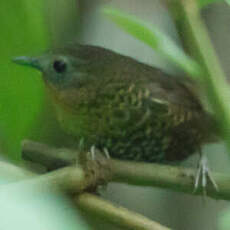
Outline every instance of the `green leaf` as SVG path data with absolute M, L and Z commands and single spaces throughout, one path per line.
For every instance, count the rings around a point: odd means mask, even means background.
M 8 1 L 0 1 L 0 13 L 1 17 L 0 24 L 1 31 L 0 42 L 0 51 L 1 49 L 0 62 L 1 65 L 0 72 L 1 83 L 0 88 L 0 146 L 2 151 L 9 157 L 15 160 L 20 160 L 20 142 L 28 133 L 31 127 L 36 120 L 36 115 L 37 115 L 42 103 L 42 81 L 40 80 L 36 71 L 31 70 L 17 66 L 11 61 L 14 56 L 29 55 L 39 52 L 46 47 L 48 42 L 43 12 L 45 1 L 43 0 L 12 0 Z
M 148 45 L 154 50 L 178 66 L 186 72 L 192 76 L 198 77 L 201 73 L 201 68 L 194 60 L 184 53 L 184 51 L 178 46 L 166 35 L 153 25 L 148 25 L 143 21 L 120 11 L 116 9 L 108 8 L 104 8 L 102 12 L 121 28 L 125 31 L 141 41 Z

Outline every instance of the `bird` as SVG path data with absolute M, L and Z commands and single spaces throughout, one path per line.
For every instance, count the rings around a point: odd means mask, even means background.
M 205 108 L 200 97 L 201 93 L 195 81 L 187 76 L 172 76 L 155 67 L 146 64 L 132 58 L 101 47 L 74 43 L 50 50 L 41 55 L 30 57 L 22 56 L 13 59 L 18 64 L 30 66 L 41 71 L 47 92 L 53 103 L 59 123 L 65 132 L 75 137 L 77 141 L 83 140 L 85 149 L 89 149 L 93 146 L 101 150 L 107 149 L 110 157 L 116 159 L 142 162 L 169 163 L 180 162 L 195 153 L 200 152 L 204 144 L 215 142 L 219 139 L 218 125 L 213 114 Z M 195 181 L 195 188 L 201 182 L 204 188 L 207 183 L 207 179 L 201 180 L 200 177 L 209 178 L 216 188 L 217 186 L 201 154 L 200 162 Z

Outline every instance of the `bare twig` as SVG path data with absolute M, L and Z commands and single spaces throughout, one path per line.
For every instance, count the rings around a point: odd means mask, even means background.
M 154 221 L 150 220 L 147 218 L 139 214 L 130 211 L 122 207 L 115 206 L 111 203 L 102 199 L 97 196 L 88 193 L 84 193 L 76 197 L 75 200 L 76 203 L 82 210 L 96 214 L 96 216 L 100 217 L 109 221 L 117 226 L 124 227 L 122 228 L 133 230 L 169 230 L 169 228 L 165 227 Z
M 68 149 L 62 148 L 57 149 L 47 145 L 32 141 L 28 140 L 24 140 L 22 143 L 22 155 L 23 159 L 41 164 L 47 168 L 48 169 L 56 169 L 65 166 L 69 165 L 75 161 L 76 161 L 78 154 L 79 153 L 74 153 L 74 151 L 69 151 Z
M 194 180 L 195 170 L 172 166 L 158 164 L 142 163 L 138 163 L 125 161 L 111 160 L 107 160 L 105 166 L 95 168 L 93 174 L 100 175 L 99 178 L 104 180 L 130 184 L 132 185 L 160 187 L 170 189 L 175 191 L 184 192 L 189 194 L 193 194 L 194 186 Z M 224 174 L 218 173 L 213 173 L 213 177 L 218 185 L 219 191 L 217 191 L 213 188 L 212 184 L 207 185 L 207 195 L 213 198 L 217 199 L 230 200 L 230 176 Z M 27 141 L 26 146 L 23 151 L 25 153 L 25 149 L 30 149 L 30 159 L 34 162 L 38 162 L 37 154 L 41 149 L 41 153 L 45 159 L 44 153 L 49 154 L 49 146 L 37 143 L 35 146 L 33 142 Z M 75 157 L 77 153 L 75 150 L 66 149 L 66 152 L 62 153 L 64 154 L 66 153 L 66 157 L 65 161 L 71 163 L 74 155 Z M 97 178 L 91 175 L 91 181 L 94 177 L 93 181 L 86 183 L 90 185 L 90 183 L 97 184 Z M 195 195 L 203 195 L 203 190 L 198 190 Z M 34 150 L 36 153 L 35 159 L 33 159 L 33 147 L 36 147 Z M 54 157 L 55 162 L 58 161 L 58 157 Z M 56 150 L 52 147 L 52 153 Z M 85 184 L 87 179 L 83 179 Z M 38 144 L 40 148 L 37 148 Z M 42 162 L 39 160 L 40 164 Z M 26 155 L 22 155 L 25 157 Z

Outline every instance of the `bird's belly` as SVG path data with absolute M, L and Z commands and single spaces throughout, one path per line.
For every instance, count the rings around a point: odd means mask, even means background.
M 150 162 L 164 163 L 177 162 L 183 160 L 189 156 L 197 151 L 200 146 L 200 138 L 198 134 L 196 135 L 192 134 L 189 130 L 185 130 L 179 133 L 178 132 L 177 127 L 169 127 L 166 121 L 151 120 L 151 125 L 143 125 L 143 123 L 141 127 L 136 126 L 136 123 L 130 124 L 125 128 L 118 130 L 116 126 L 116 134 L 112 135 L 100 136 L 96 143 L 100 149 L 107 148 L 109 153 L 112 158 L 135 161 Z
M 174 131 L 175 129 L 172 117 L 167 115 L 167 111 L 163 111 L 151 109 L 142 110 L 134 109 L 119 109 L 106 110 L 99 109 L 89 110 L 81 107 L 81 111 L 79 110 L 76 114 L 67 113 L 62 110 L 58 111 L 58 118 L 61 125 L 68 133 L 76 137 L 77 140 L 84 140 L 85 147 L 88 149 L 93 145 L 100 149 L 107 148 L 111 157 L 119 159 L 139 161 L 150 162 L 168 162 L 182 160 L 195 151 L 195 149 L 192 145 L 196 146 L 198 142 L 194 138 L 189 132 L 183 134 L 177 137 Z M 190 141 L 191 137 L 194 141 Z
M 166 154 L 170 141 L 170 137 L 166 134 L 163 136 L 158 133 L 153 134 L 149 135 L 147 129 L 143 129 L 139 130 L 136 130 L 132 132 L 128 132 L 124 135 L 120 135 L 109 137 L 102 137 L 98 142 L 98 147 L 101 149 L 106 147 L 108 150 L 111 157 L 119 159 L 139 161 L 150 162 L 161 162 L 165 161 Z

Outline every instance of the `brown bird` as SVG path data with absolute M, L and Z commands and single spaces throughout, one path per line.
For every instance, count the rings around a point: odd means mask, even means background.
M 41 56 L 35 57 L 21 57 L 14 59 L 15 62 L 37 68 L 42 72 L 44 81 L 56 109 L 58 120 L 65 131 L 74 136 L 79 140 L 84 140 L 84 145 L 87 150 L 93 145 L 100 149 L 107 148 L 111 157 L 124 160 L 167 163 L 183 160 L 194 153 L 200 151 L 201 145 L 217 140 L 217 128 L 215 120 L 211 114 L 205 110 L 199 98 L 195 83 L 187 77 L 180 77 L 170 76 L 158 69 L 139 62 L 131 58 L 100 47 L 74 44 L 62 48 L 56 49 Z M 198 186 L 199 178 L 203 176 L 202 185 L 204 188 L 207 182 L 205 178 L 209 177 L 216 188 L 215 183 L 211 177 L 203 157 L 201 157 L 200 165 L 194 187 Z

